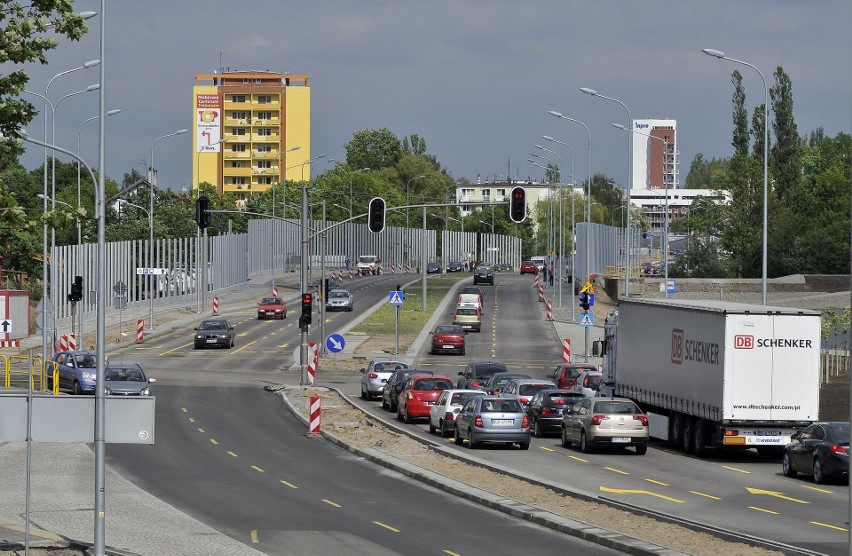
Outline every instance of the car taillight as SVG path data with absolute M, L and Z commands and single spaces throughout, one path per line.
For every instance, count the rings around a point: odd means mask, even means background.
M 831 445 L 829 448 L 831 452 L 835 454 L 836 455 L 848 455 L 848 448 L 847 446 L 837 445 Z
M 529 403 L 529 399 L 527 398 L 521 397 L 520 400 L 521 403 L 525 405 Z
M 478 428 L 483 428 L 484 426 L 483 421 L 481 416 L 476 416 L 474 420 L 474 426 Z
M 546 415 L 553 415 L 553 413 L 551 409 L 546 407 L 542 409 L 541 414 L 541 415 L 545 416 Z
M 479 382 L 475 381 L 472 381 L 470 386 L 473 388 L 477 388 L 480 386 Z
M 374 379 L 378 378 L 378 375 L 375 373 L 370 373 L 369 376 L 370 379 Z
M 649 422 L 647 416 L 643 415 L 634 415 L 634 419 L 639 421 L 643 424 L 642 425 L 646 427 L 649 426 Z
M 522 421 L 522 428 L 528 428 L 529 426 L 529 421 L 528 416 L 524 415 Z
M 595 415 L 591 420 L 590 424 L 593 425 L 600 425 L 601 422 L 605 419 L 606 419 L 606 415 Z
M 452 412 L 446 412 L 445 415 L 445 420 L 448 421 L 454 421 L 454 413 Z

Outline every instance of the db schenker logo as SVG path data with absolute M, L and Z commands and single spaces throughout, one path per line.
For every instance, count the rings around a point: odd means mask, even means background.
M 750 335 L 734 335 L 734 349 L 754 349 L 755 344 L 754 340 L 754 336 Z
M 684 331 L 681 329 L 672 329 L 671 356 L 671 362 L 674 364 L 682 364 L 684 352 Z

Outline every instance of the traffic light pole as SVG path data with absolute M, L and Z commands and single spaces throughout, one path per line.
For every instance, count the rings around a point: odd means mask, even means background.
M 301 227 L 300 231 L 301 239 L 301 258 L 300 287 L 303 295 L 308 292 L 308 243 L 309 239 L 308 232 L 308 186 L 303 183 L 301 194 Z M 308 325 L 303 325 L 301 329 L 300 352 L 300 386 L 309 386 L 308 371 Z

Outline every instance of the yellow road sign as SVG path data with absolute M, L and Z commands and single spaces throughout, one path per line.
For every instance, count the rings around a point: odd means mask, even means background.
M 591 282 L 587 280 L 583 286 L 580 290 L 580 293 L 595 293 L 595 291 Z

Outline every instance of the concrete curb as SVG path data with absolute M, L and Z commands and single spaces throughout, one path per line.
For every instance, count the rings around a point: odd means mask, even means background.
M 357 448 L 328 432 L 321 431 L 321 437 L 367 460 L 400 473 L 432 487 L 481 505 L 544 527 L 626 553 L 641 556 L 653 556 L 660 555 L 671 556 L 684 555 L 685 553 L 585 523 L 560 516 L 549 511 L 538 508 L 485 491 L 374 450 Z M 307 427 L 308 422 L 290 401 L 285 389 L 279 395 L 289 411 Z M 323 388 L 337 392 L 346 402 L 355 407 L 350 400 L 335 388 Z

